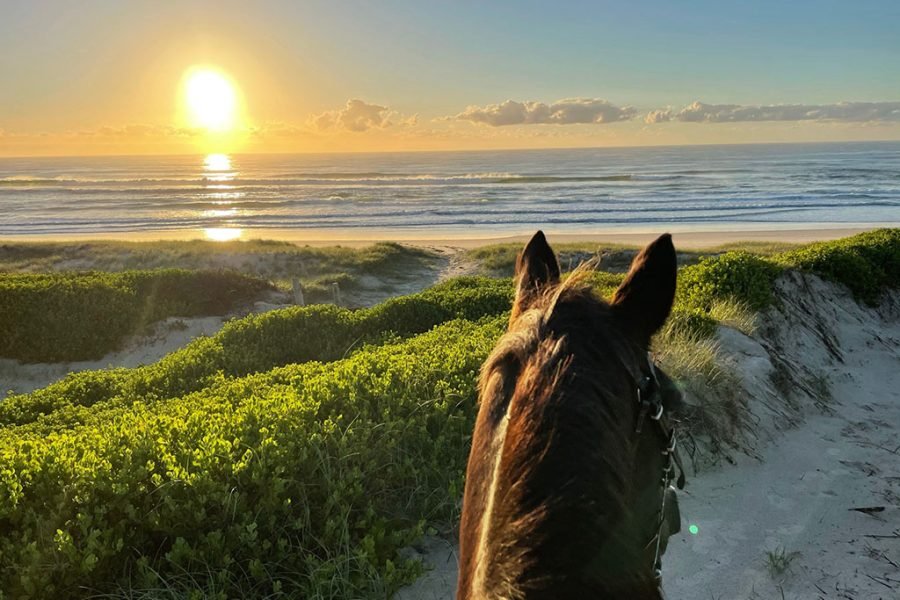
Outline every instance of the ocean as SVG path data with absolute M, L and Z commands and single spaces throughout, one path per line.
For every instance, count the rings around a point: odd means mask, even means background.
M 584 233 L 666 227 L 677 230 L 807 228 L 841 226 L 900 225 L 900 143 L 842 143 L 414 153 L 287 155 L 237 155 L 59 158 L 0 158 L 0 236 L 97 236 L 127 238 L 129 234 L 202 234 L 224 240 L 252 232 L 255 238 L 287 229 L 353 236 L 367 229 L 401 237 L 473 236 L 485 233 L 525 233 L 540 227 L 559 232 Z

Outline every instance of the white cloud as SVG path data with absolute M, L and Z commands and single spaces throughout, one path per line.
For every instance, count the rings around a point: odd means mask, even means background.
M 341 129 L 356 132 L 361 132 L 371 129 L 381 129 L 392 126 L 391 117 L 393 113 L 387 107 L 374 104 L 370 104 L 358 99 L 349 99 L 343 109 L 328 111 L 311 117 L 310 122 L 317 129 L 321 131 L 336 129 Z
M 728 104 L 707 104 L 697 101 L 676 112 L 669 109 L 651 111 L 645 118 L 645 123 L 656 123 L 674 120 L 685 122 L 725 123 L 730 122 L 788 121 L 820 121 L 853 122 L 900 121 L 900 102 L 844 102 L 822 105 L 786 104 L 761 106 Z
M 451 119 L 462 120 L 486 124 L 494 127 L 512 125 L 537 124 L 577 124 L 594 123 L 598 124 L 629 120 L 637 115 L 637 110 L 630 106 L 618 107 L 603 99 L 581 98 L 573 98 L 560 100 L 549 105 L 542 102 L 529 101 L 521 102 L 510 100 L 482 107 L 471 106 Z
M 650 124 L 665 122 L 671 121 L 673 116 L 672 110 L 668 108 L 664 109 L 653 110 L 646 115 L 644 119 L 645 123 Z

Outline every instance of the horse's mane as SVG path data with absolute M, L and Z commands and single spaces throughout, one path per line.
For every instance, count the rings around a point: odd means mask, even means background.
M 483 366 L 479 386 L 484 423 L 479 429 L 482 439 L 473 439 L 473 452 L 479 447 L 485 460 L 479 467 L 479 479 L 489 487 L 472 493 L 478 524 L 466 531 L 468 547 L 483 558 L 471 566 L 473 590 L 492 590 L 500 598 L 514 598 L 547 592 L 549 597 L 586 597 L 620 592 L 646 580 L 647 598 L 656 598 L 656 587 L 642 566 L 640 552 L 634 548 L 629 505 L 633 452 L 631 410 L 625 400 L 631 397 L 629 364 L 635 364 L 636 351 L 616 327 L 609 305 L 595 295 L 586 281 L 592 269 L 590 265 L 579 268 L 563 282 L 538 291 L 525 309 L 512 314 L 510 327 Z

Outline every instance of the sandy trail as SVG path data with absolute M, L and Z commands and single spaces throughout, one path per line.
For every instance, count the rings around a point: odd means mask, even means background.
M 900 313 L 896 294 L 878 311 L 857 305 L 845 290 L 812 277 L 791 274 L 778 283 L 782 308 L 770 312 L 756 339 L 724 328 L 720 336 L 725 357 L 741 375 L 743 389 L 750 395 L 751 418 L 757 423 L 749 452 L 732 457 L 735 462 L 689 477 L 687 489 L 680 496 L 684 531 L 672 539 L 664 559 L 664 589 L 669 600 L 691 599 L 900 599 L 900 382 Z M 456 547 L 448 541 L 433 538 L 424 540 L 418 550 L 433 570 L 395 596 L 401 600 L 450 600 L 455 594 Z M 781 358 L 790 365 L 798 390 L 787 399 L 772 384 L 773 361 Z M 831 401 L 812 398 L 809 382 L 817 377 L 830 389 Z M 768 558 L 770 551 L 787 557 L 781 564 Z M 696 536 L 688 532 L 689 524 L 698 526 Z M 874 508 L 876 512 L 860 512 L 856 508 Z
M 698 526 L 697 535 L 681 535 L 672 540 L 664 561 L 664 579 L 669 598 L 781 598 L 835 598 L 898 598 L 900 592 L 900 495 L 900 464 L 898 432 L 900 425 L 900 358 L 895 344 L 894 349 L 855 347 L 843 367 L 831 369 L 832 392 L 839 403 L 831 416 L 816 414 L 762 451 L 760 462 L 743 456 L 737 464 L 693 478 L 681 504 L 684 522 Z M 773 572 L 766 553 L 779 551 L 794 557 L 783 573 Z M 850 509 L 882 506 L 882 512 L 868 514 Z

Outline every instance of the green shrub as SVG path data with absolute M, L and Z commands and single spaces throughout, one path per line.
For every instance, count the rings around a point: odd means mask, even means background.
M 0 403 L 0 424 L 24 424 L 64 408 L 75 406 L 87 406 L 117 398 L 122 402 L 148 401 L 179 396 L 205 387 L 221 375 L 238 376 L 265 371 L 281 365 L 311 361 L 330 361 L 342 358 L 355 347 L 367 342 L 377 342 L 392 335 L 409 336 L 427 331 L 438 324 L 455 318 L 476 319 L 505 312 L 509 309 L 512 293 L 510 281 L 479 278 L 459 278 L 435 286 L 418 294 L 392 299 L 372 308 L 353 311 L 329 305 L 285 308 L 230 321 L 214 336 L 195 340 L 183 348 L 168 355 L 155 364 L 110 375 L 106 371 L 73 373 L 61 381 L 31 393 L 10 396 Z M 65 423 L 79 415 L 79 411 L 66 411 L 54 421 Z
M 423 521 L 452 522 L 457 516 L 470 433 L 476 411 L 475 384 L 479 367 L 504 328 L 504 316 L 480 324 L 456 320 L 406 342 L 366 348 L 347 359 L 328 364 L 308 363 L 220 383 L 206 390 L 149 405 L 139 401 L 116 407 L 95 405 L 91 419 L 67 430 L 34 430 L 0 437 L 0 588 L 11 598 L 50 598 L 81 590 L 150 589 L 188 574 L 192 587 L 210 581 L 228 597 L 260 597 L 279 593 L 291 597 L 386 597 L 411 576 L 415 566 L 398 558 L 397 550 L 421 534 Z
M 753 310 L 761 310 L 773 302 L 773 284 L 781 269 L 776 265 L 764 258 L 744 252 L 729 252 L 719 256 L 702 258 L 699 263 L 685 267 L 680 271 L 676 299 L 677 303 L 687 309 L 698 309 L 708 313 L 716 300 L 734 299 L 744 303 Z
M 249 301 L 269 285 L 264 281 L 230 272 L 156 270 L 116 273 L 0 274 L 0 356 L 29 362 L 85 360 L 98 358 L 118 347 L 125 337 L 141 330 L 152 322 L 171 316 L 221 315 L 238 303 Z
M 816 273 L 829 280 L 841 283 L 849 288 L 857 299 L 875 305 L 886 288 L 900 286 L 900 229 L 881 229 L 842 239 L 814 244 L 779 255 L 776 259 L 786 266 Z

